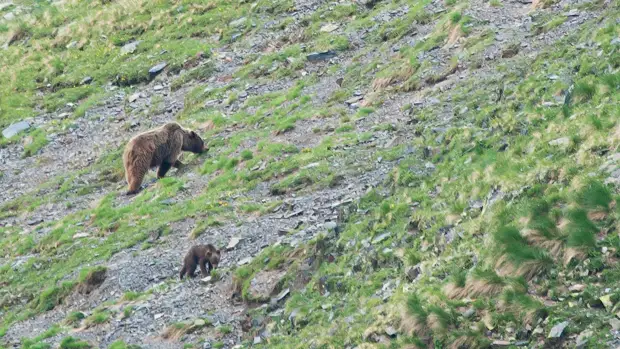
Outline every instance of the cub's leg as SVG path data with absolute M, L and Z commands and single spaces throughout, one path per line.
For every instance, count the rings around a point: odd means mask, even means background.
M 209 276 L 209 270 L 206 266 L 206 265 L 208 262 L 206 258 L 204 258 L 199 261 L 199 262 L 202 275 L 205 277 Z

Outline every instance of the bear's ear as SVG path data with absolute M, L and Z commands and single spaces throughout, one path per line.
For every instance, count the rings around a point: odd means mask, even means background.
M 215 253 L 220 254 L 221 253 L 219 249 L 215 251 L 217 252 Z
M 206 256 L 206 258 L 210 258 L 212 254 L 212 251 L 208 250 L 210 251 L 207 251 Z
M 194 131 L 190 131 L 190 137 L 193 138 L 197 137 L 197 135 Z

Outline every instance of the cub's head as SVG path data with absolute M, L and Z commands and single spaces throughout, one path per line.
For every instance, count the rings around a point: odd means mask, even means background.
M 199 154 L 206 151 L 205 145 L 203 140 L 198 134 L 191 130 L 187 130 L 184 135 L 182 150 L 184 151 L 188 151 Z
M 221 254 L 220 250 L 212 249 L 214 250 L 209 250 L 206 255 L 206 256 L 210 263 L 213 269 L 217 268 L 220 261 L 221 255 Z

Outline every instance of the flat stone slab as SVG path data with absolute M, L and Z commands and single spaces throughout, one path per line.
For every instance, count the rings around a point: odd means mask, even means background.
M 20 122 L 15 123 L 6 128 L 2 131 L 2 134 L 4 138 L 11 138 L 21 132 L 26 130 L 30 128 L 30 124 L 28 122 L 24 121 L 20 121 Z

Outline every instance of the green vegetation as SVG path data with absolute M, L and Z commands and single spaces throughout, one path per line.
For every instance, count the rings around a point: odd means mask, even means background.
M 79 327 L 79 326 L 81 322 L 86 316 L 81 312 L 71 312 L 65 319 L 64 323 L 75 328 Z
M 54 337 L 56 335 L 61 332 L 61 328 L 55 324 L 54 326 L 44 332 L 40 335 L 33 339 L 22 339 L 21 344 L 21 349 L 47 349 L 52 347 L 48 344 L 43 342 L 42 341 L 48 338 Z
M 92 347 L 88 342 L 72 337 L 65 337 L 61 342 L 59 348 L 62 349 L 85 349 L 92 348 Z
M 118 196 L 123 178 L 120 146 L 107 145 L 90 165 L 66 172 L 0 207 L 0 218 L 18 222 L 0 226 L 0 248 L 4 264 L 0 267 L 0 338 L 16 323 L 53 310 L 73 293 L 88 294 L 107 270 L 104 265 L 118 253 L 134 247 L 134 255 L 149 253 L 166 241 L 152 237 L 177 233 L 175 226 L 190 226 L 182 232 L 195 240 L 211 229 L 250 224 L 261 215 L 282 215 L 291 198 L 336 188 L 342 200 L 363 191 L 363 197 L 331 207 L 339 228 L 326 229 L 308 242 L 282 243 L 265 248 L 246 265 L 211 271 L 214 283 L 232 276 L 234 290 L 246 303 L 271 301 L 249 291 L 253 279 L 263 271 L 283 274 L 274 291 L 291 290 L 277 307 L 253 307 L 249 315 L 269 323 L 270 340 L 254 347 L 284 348 L 331 347 L 441 348 L 488 347 L 496 340 L 526 340 L 524 346 L 555 345 L 547 337 L 553 325 L 569 320 L 563 339 L 572 344 L 580 334 L 592 332 L 585 340 L 589 347 L 606 347 L 619 305 L 620 257 L 618 187 L 610 179 L 620 144 L 619 101 L 618 8 L 597 2 L 579 5 L 579 10 L 596 13 L 578 25 L 551 1 L 541 1 L 532 8 L 532 34 L 546 39 L 526 48 L 517 39 L 505 43 L 497 28 L 475 14 L 467 2 L 444 1 L 442 11 L 430 10 L 429 2 L 378 2 L 371 4 L 320 2 L 315 10 L 300 14 L 293 1 L 262 0 L 251 2 L 142 0 L 126 2 L 103 1 L 21 2 L 28 14 L 18 21 L 0 21 L 0 74 L 0 129 L 16 121 L 47 113 L 67 112 L 65 120 L 52 119 L 10 139 L 0 139 L 0 147 L 21 147 L 30 167 L 49 160 L 45 149 L 53 134 L 72 132 L 78 120 L 99 121 L 90 111 L 119 95 L 125 115 L 140 121 L 165 113 L 170 99 L 154 94 L 142 111 L 132 113 L 128 96 L 153 79 L 148 68 L 163 61 L 171 91 L 184 97 L 183 108 L 176 117 L 202 133 L 210 152 L 184 157 L 187 168 L 154 183 L 131 199 Z M 74 328 L 104 327 L 131 317 L 141 302 L 178 281 L 170 279 L 146 292 L 126 292 L 113 307 L 104 303 L 84 313 L 70 310 L 61 324 L 32 339 L 22 339 L 22 348 L 50 348 L 45 339 L 65 336 Z M 175 342 L 194 332 L 217 339 L 213 348 L 224 347 L 223 338 L 234 336 L 237 326 L 213 326 L 204 318 L 166 324 L 162 337 Z M 22 220 L 62 202 L 67 214 L 24 228 Z M 281 234 L 287 237 L 322 225 L 302 218 Z M 338 59 L 311 63 L 309 52 L 333 50 Z M 59 348 L 91 348 L 88 343 L 72 337 L 64 337 Z M 254 39 L 266 28 L 279 38 L 264 44 Z M 510 10 L 513 4 L 490 0 L 488 11 Z M 120 341 L 109 348 L 138 348 Z M 0 180 L 11 178 L 12 170 L 2 170 Z M 503 57 L 488 57 L 500 47 Z M 127 130 L 133 127 L 129 119 L 120 124 Z M 0 9 L 0 19 L 13 8 Z M 241 49 L 245 57 L 229 53 Z
M 137 345 L 129 344 L 130 345 L 127 344 L 123 341 L 115 341 L 108 347 L 111 349 L 140 349 L 141 347 Z

